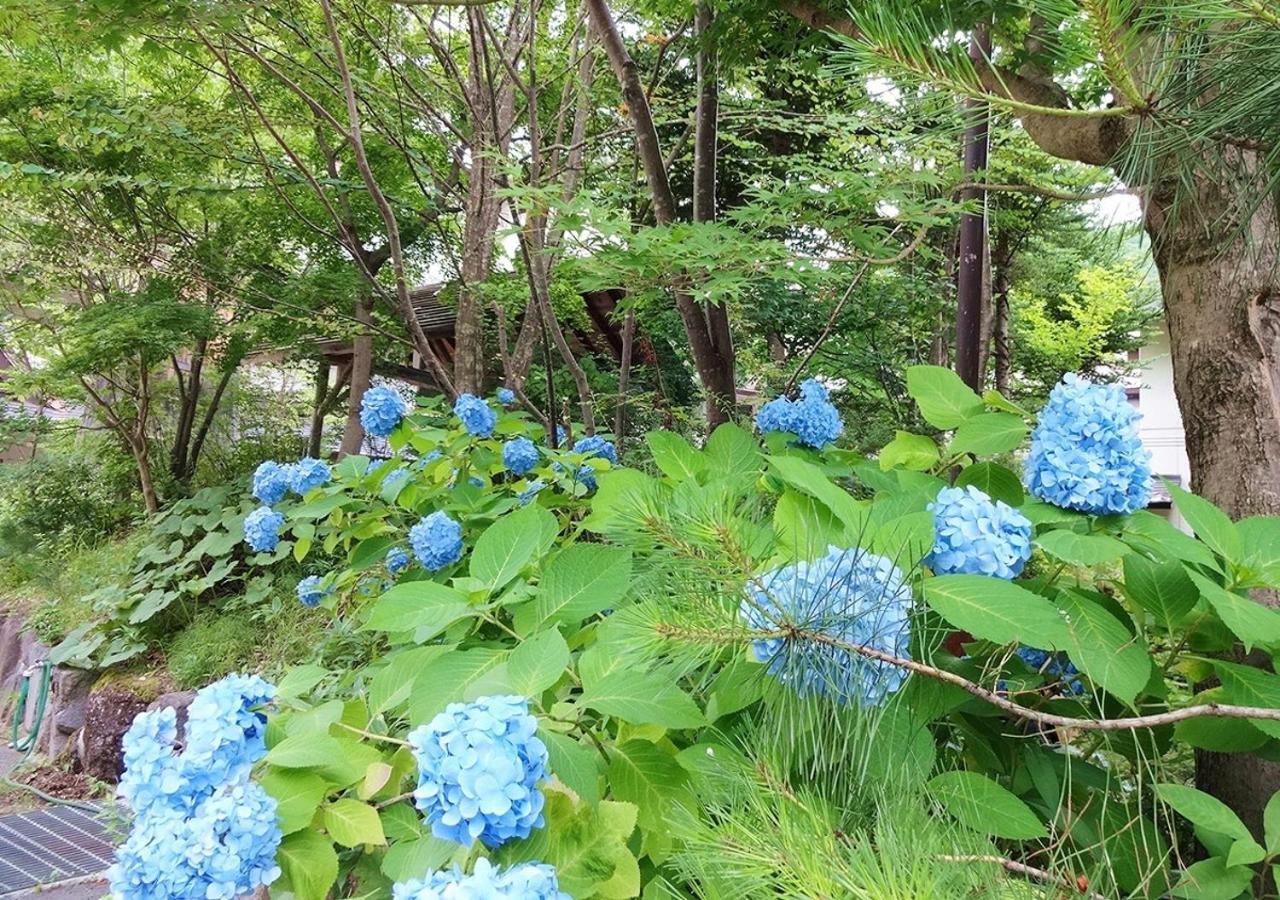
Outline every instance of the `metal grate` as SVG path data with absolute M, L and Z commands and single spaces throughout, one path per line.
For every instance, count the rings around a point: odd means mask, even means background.
M 0 817 L 0 895 L 101 872 L 112 864 L 114 850 L 103 825 L 90 813 L 66 806 Z

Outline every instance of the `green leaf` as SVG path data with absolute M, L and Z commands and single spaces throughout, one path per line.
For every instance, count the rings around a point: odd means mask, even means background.
M 1147 649 L 1118 619 L 1102 606 L 1068 589 L 1059 596 L 1058 605 L 1067 615 L 1069 642 L 1067 652 L 1072 662 L 1095 683 L 1130 705 L 1150 680 L 1152 660 Z
M 1193 864 L 1185 870 L 1169 896 L 1189 900 L 1236 900 L 1253 880 L 1253 871 L 1245 866 L 1228 867 L 1223 857 L 1215 857 Z
M 859 529 L 865 528 L 866 514 L 864 506 L 830 480 L 820 467 L 797 457 L 769 457 L 769 464 L 782 480 L 799 491 L 820 501 L 843 522 L 846 528 Z
M 1047 830 L 1027 805 L 1010 791 L 981 774 L 964 771 L 950 771 L 936 776 L 927 783 L 928 790 L 944 807 L 949 813 L 966 826 L 984 834 L 1016 840 L 1026 840 L 1047 837 Z
M 654 462 L 668 477 L 677 482 L 696 477 L 707 468 L 707 461 L 703 454 L 688 443 L 682 436 L 672 431 L 652 431 L 645 436 L 653 456 Z
M 670 806 L 682 792 L 688 775 L 672 754 L 649 741 L 633 739 L 611 749 L 609 755 L 608 781 L 614 798 L 637 805 L 640 825 L 647 830 L 664 832 Z
M 279 682 L 276 691 L 277 700 L 295 699 L 300 698 L 307 694 L 328 675 L 328 670 L 322 667 L 314 665 L 301 665 L 291 667 Z
M 985 406 L 981 398 L 961 380 L 955 372 L 942 367 L 927 365 L 909 366 L 906 371 L 908 392 L 916 401 L 925 420 L 935 427 L 944 430 L 954 429 L 962 425 L 969 419 L 984 412 Z
M 553 514 L 537 504 L 529 504 L 501 517 L 485 530 L 477 540 L 470 559 L 470 574 L 488 587 L 491 592 L 496 592 L 522 571 L 542 548 L 547 519 L 551 519 L 553 535 L 558 529 Z
M 1164 481 L 1175 506 L 1202 541 L 1220 555 L 1231 562 L 1240 562 L 1244 554 L 1243 541 L 1238 531 L 1227 515 L 1207 500 L 1193 494 L 1170 482 Z
M 761 465 L 761 455 L 756 440 L 746 431 L 734 423 L 729 422 L 719 425 L 708 439 L 703 452 L 711 470 L 719 477 L 745 478 L 758 475 Z
M 560 889 L 576 899 L 606 895 L 600 893 L 604 886 L 618 880 L 618 890 L 606 893 L 610 897 L 636 896 L 640 888 L 638 864 L 625 843 L 635 829 L 637 810 L 633 804 L 605 800 L 593 806 L 574 802 L 566 793 L 548 792 L 545 813 L 546 827 L 535 830 L 526 840 L 509 842 L 497 852 L 498 860 L 504 865 L 532 861 L 544 862 L 555 867 Z
M 1226 864 L 1228 868 L 1241 865 L 1251 865 L 1261 861 L 1267 856 L 1266 852 L 1262 846 L 1252 839 L 1240 839 L 1233 843 L 1226 858 Z
M 360 628 L 365 631 L 380 631 L 398 634 L 413 632 L 416 641 L 424 642 L 438 635 L 456 621 L 472 614 L 466 596 L 445 585 L 431 581 L 415 581 L 397 584 L 381 595 L 375 602 L 369 614 Z
M 553 559 L 544 572 L 532 606 L 523 608 L 517 613 L 517 625 L 524 634 L 554 621 L 575 624 L 592 615 L 620 604 L 631 584 L 632 563 L 630 551 L 600 543 L 576 543 L 566 547 Z
M 1243 544 L 1243 564 L 1259 583 L 1272 587 L 1280 587 L 1280 517 L 1270 516 L 1254 516 L 1235 523 Z
M 394 537 L 382 535 L 368 538 L 360 542 L 352 551 L 349 558 L 349 567 L 356 570 L 364 570 L 381 561 L 385 558 L 387 550 L 397 541 Z
M 262 787 L 277 801 L 277 812 L 282 834 L 287 835 L 307 827 L 315 816 L 316 811 L 331 787 L 327 782 L 314 772 L 269 768 L 261 777 Z
M 789 559 L 811 559 L 820 554 L 830 545 L 841 541 L 845 529 L 826 505 L 809 496 L 787 487 L 774 507 L 773 524 L 778 545 Z
M 984 401 L 988 407 L 1015 414 L 1025 419 L 1031 418 L 1031 413 L 995 390 L 985 390 L 982 396 Z
M 1162 558 L 1171 556 L 1180 560 L 1218 570 L 1219 564 L 1215 556 L 1206 545 L 1174 526 L 1166 519 L 1147 510 L 1139 510 L 1128 517 L 1125 521 L 1123 537 L 1127 542 L 1146 549 L 1149 555 Z
M 1243 642 L 1246 651 L 1251 651 L 1255 644 L 1270 646 L 1280 643 L 1280 613 L 1248 598 L 1227 590 L 1204 576 L 1193 572 L 1189 575 L 1202 594 L 1230 631 Z
M 1000 579 L 974 575 L 949 575 L 924 579 L 922 589 L 926 602 L 952 625 L 978 638 L 1000 643 L 1019 642 L 1046 649 L 1063 650 L 1071 640 L 1060 611 L 1044 598 L 1021 587 Z
M 1221 682 L 1222 693 L 1227 702 L 1238 705 L 1280 710 L 1280 676 L 1250 666 L 1215 660 L 1214 666 Z M 1280 720 L 1249 719 L 1252 725 L 1269 736 L 1280 739 Z
M 569 788 L 576 792 L 581 799 L 590 804 L 598 803 L 600 796 L 598 761 L 600 757 L 596 751 L 563 734 L 540 728 L 538 735 L 548 749 L 549 770 Z
M 1083 534 L 1068 530 L 1052 530 L 1037 536 L 1035 543 L 1053 557 L 1072 565 L 1089 568 L 1119 559 L 1130 552 L 1130 548 L 1120 541 L 1107 535 L 1095 533 Z
M 350 847 L 385 844 L 386 840 L 377 811 L 373 806 L 350 798 L 342 798 L 326 807 L 324 811 L 324 826 L 334 841 L 343 846 Z
M 273 890 L 287 890 L 300 900 L 324 900 L 338 875 L 338 858 L 329 840 L 317 832 L 310 830 L 303 830 L 287 836 L 283 839 L 277 853 L 277 864 L 281 867 L 284 883 L 273 886 Z
M 1272 795 L 1264 810 L 1263 819 L 1265 844 L 1267 852 L 1273 855 L 1280 852 L 1280 790 Z
M 1252 836 L 1238 816 L 1222 802 L 1208 794 L 1186 785 L 1171 783 L 1162 783 L 1155 786 L 1156 795 L 1190 822 L 1209 831 L 1225 835 L 1237 840 L 1251 840 Z
M 1003 412 L 992 412 L 978 415 L 966 421 L 957 428 L 949 446 L 950 453 L 954 455 L 966 453 L 976 456 L 988 456 L 1011 451 L 1021 445 L 1027 434 L 1027 426 L 1025 420 L 1018 416 Z
M 507 666 L 507 676 L 512 689 L 521 696 L 535 698 L 559 679 L 570 662 L 570 652 L 564 638 L 556 628 L 552 627 L 520 642 L 511 653 Z
M 341 745 L 338 740 L 323 732 L 308 731 L 286 737 L 267 752 L 266 761 L 269 765 L 284 769 L 308 768 L 326 765 L 341 753 Z
M 1018 477 L 1009 469 L 990 462 L 981 462 L 964 468 L 956 478 L 955 483 L 956 487 L 974 486 L 981 490 L 994 500 L 1001 501 L 1016 508 L 1024 503 L 1025 495 Z
M 1124 558 L 1123 564 L 1125 592 L 1134 602 L 1150 613 L 1168 629 L 1187 616 L 1195 606 L 1200 594 L 1181 563 L 1171 560 L 1151 561 L 1137 553 L 1132 553 Z
M 422 667 L 452 649 L 442 645 L 431 645 L 420 647 L 408 647 L 392 652 L 384 665 L 373 674 L 369 688 L 369 712 L 376 716 L 402 705 L 409 697 L 415 678 Z
M 428 834 L 408 841 L 395 843 L 385 852 L 381 865 L 381 872 L 394 882 L 403 882 L 426 876 L 429 872 L 444 868 L 454 856 L 458 849 L 458 845 Z
M 476 647 L 465 650 L 456 650 L 437 658 L 423 667 L 414 682 L 409 702 L 410 720 L 416 724 L 424 724 L 451 703 L 475 698 L 476 686 L 508 659 L 508 651 L 485 647 Z
M 611 669 L 597 680 L 588 683 L 584 674 L 584 690 L 578 701 L 583 705 L 609 715 L 616 716 L 634 724 L 651 724 L 674 729 L 699 727 L 705 724 L 705 718 L 695 703 L 675 682 L 670 673 L 640 670 L 633 667 Z
M 931 438 L 899 430 L 894 439 L 880 451 L 878 458 L 879 467 L 883 470 L 888 470 L 894 467 L 902 467 L 910 470 L 923 471 L 930 469 L 939 462 L 939 453 L 937 445 Z

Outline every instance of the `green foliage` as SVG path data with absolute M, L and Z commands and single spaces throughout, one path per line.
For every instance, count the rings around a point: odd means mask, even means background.
M 184 689 L 198 688 L 225 675 L 242 669 L 249 662 L 260 639 L 259 628 L 244 614 L 215 614 L 198 618 L 174 636 L 166 651 L 166 667 L 178 687 Z

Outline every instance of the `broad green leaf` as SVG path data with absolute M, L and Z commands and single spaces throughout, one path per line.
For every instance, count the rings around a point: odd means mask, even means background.
M 326 829 L 334 841 L 343 846 L 350 847 L 385 844 L 386 840 L 377 811 L 373 806 L 350 798 L 342 798 L 324 808 L 324 823 Z
M 535 698 L 559 679 L 570 662 L 570 652 L 564 638 L 554 626 L 544 631 L 523 640 L 512 650 L 507 665 L 507 675 L 512 689 L 521 696 Z
M 908 392 L 916 401 L 925 420 L 935 427 L 944 430 L 956 429 L 974 416 L 983 413 L 985 406 L 981 398 L 960 379 L 952 370 L 937 366 L 918 365 L 908 367 L 906 372 Z
M 265 759 L 269 765 L 284 769 L 297 769 L 323 766 L 329 763 L 341 753 L 342 747 L 338 740 L 323 732 L 310 731 L 288 736 L 269 750 Z
M 385 762 L 379 761 L 368 766 L 364 778 L 358 787 L 357 796 L 362 800 L 368 800 L 386 787 L 393 777 L 395 773 L 393 766 Z
M 1228 561 L 1239 562 L 1243 556 L 1243 542 L 1237 529 L 1224 512 L 1208 501 L 1189 492 L 1170 482 L 1165 481 L 1175 506 L 1202 541 Z
M 1015 449 L 1021 445 L 1027 433 L 1026 421 L 1019 416 L 1003 412 L 992 412 L 978 415 L 967 420 L 957 428 L 949 446 L 950 453 L 954 455 L 966 453 L 981 457 L 1004 453 Z
M 600 800 L 599 773 L 599 753 L 594 749 L 584 745 L 561 733 L 540 728 L 538 735 L 548 749 L 549 768 L 553 775 L 575 792 L 587 803 L 594 804 Z
M 898 430 L 894 439 L 881 450 L 878 456 L 878 462 L 881 469 L 885 471 L 898 466 L 911 470 L 922 471 L 930 469 L 939 462 L 939 452 L 936 443 L 929 437 Z
M 1242 641 L 1247 652 L 1257 644 L 1272 646 L 1280 643 L 1280 613 L 1248 598 L 1227 590 L 1204 576 L 1191 572 L 1190 576 L 1202 594 L 1230 631 Z
M 1176 741 L 1191 747 L 1225 753 L 1242 753 L 1256 750 L 1268 741 L 1268 737 L 1249 720 L 1232 718 L 1198 717 L 1178 722 L 1174 728 L 1174 737 Z M 1192 699 L 1192 704 L 1220 703 L 1229 702 L 1221 686 L 1197 693 Z
M 368 538 L 360 542 L 350 554 L 349 565 L 353 570 L 364 570 L 384 560 L 388 549 L 396 543 L 396 539 L 390 536 L 383 535 Z
M 1252 881 L 1255 873 L 1247 866 L 1228 867 L 1223 857 L 1214 857 L 1193 864 L 1184 871 L 1178 883 L 1173 889 L 1169 896 L 1186 900 L 1236 900 Z
M 310 830 L 303 830 L 287 836 L 281 842 L 276 858 L 284 879 L 282 884 L 273 885 L 273 890 L 286 889 L 300 900 L 324 900 L 338 875 L 338 858 L 329 840 L 318 832 Z
M 1272 795 L 1265 808 L 1263 816 L 1265 846 L 1268 853 L 1273 855 L 1280 852 L 1280 790 Z
M 330 789 L 330 785 L 318 775 L 308 771 L 268 768 L 261 777 L 262 787 L 277 801 L 277 814 L 282 834 L 287 835 L 307 827 L 311 822 L 320 804 Z
M 705 724 L 705 718 L 695 703 L 675 682 L 670 672 L 641 670 L 634 667 L 612 669 L 594 682 L 587 682 L 584 674 L 584 690 L 578 701 L 583 705 L 636 724 L 651 724 L 674 729 L 698 727 Z
M 1226 864 L 1228 868 L 1243 865 L 1251 865 L 1263 860 L 1267 855 L 1265 849 L 1255 841 L 1251 839 L 1240 839 L 1233 843 L 1226 858 Z
M 1200 594 L 1181 563 L 1171 560 L 1151 561 L 1137 553 L 1131 553 L 1124 558 L 1123 564 L 1125 593 L 1137 604 L 1148 611 L 1168 629 L 1181 620 L 1193 609 Z
M 718 477 L 731 477 L 736 478 L 753 477 L 759 472 L 761 465 L 761 455 L 755 438 L 736 424 L 730 422 L 719 425 L 708 439 L 703 452 L 711 470 Z
M 371 714 L 379 715 L 403 704 L 409 697 L 415 678 L 422 667 L 452 649 L 443 645 L 402 648 L 390 654 L 385 665 L 373 674 L 369 689 L 369 709 Z
M 1177 559 L 1214 569 L 1220 568 L 1218 561 L 1211 550 L 1204 544 L 1173 525 L 1167 519 L 1147 510 L 1139 510 L 1125 519 L 1123 538 L 1129 543 L 1146 549 L 1150 555 L 1163 558 L 1171 556 Z
M 789 560 L 811 559 L 823 552 L 827 546 L 841 541 L 844 528 L 827 506 L 814 498 L 787 487 L 774 507 L 773 524 L 778 546 Z
M 1243 564 L 1255 577 L 1259 583 L 1273 587 L 1280 587 L 1280 516 L 1254 516 L 1235 523 L 1243 544 Z
M 1058 606 L 1066 615 L 1069 638 L 1067 652 L 1073 663 L 1095 683 L 1130 705 L 1149 681 L 1151 673 L 1151 657 L 1145 646 L 1110 612 L 1100 605 L 1072 591 L 1063 591 L 1058 600 Z
M 651 431 L 646 436 L 646 440 L 649 445 L 655 463 L 663 473 L 677 482 L 696 477 L 707 468 L 707 460 L 703 453 L 694 448 L 680 435 L 672 431 Z
M 381 872 L 394 882 L 403 882 L 424 877 L 431 872 L 445 867 L 458 851 L 458 844 L 428 835 L 394 844 L 385 851 L 381 865 Z
M 859 529 L 864 528 L 867 515 L 864 506 L 830 480 L 820 467 L 796 457 L 770 457 L 769 464 L 783 481 L 805 494 L 814 497 L 828 507 L 848 528 Z
M 525 633 L 553 622 L 577 623 L 589 616 L 619 605 L 631 584 L 632 560 L 628 550 L 600 543 L 575 543 L 564 548 L 545 569 L 533 605 L 521 608 L 517 614 L 517 626 Z
M 502 588 L 533 560 L 543 545 L 543 537 L 547 518 L 554 522 L 554 515 L 537 504 L 529 504 L 499 518 L 483 532 L 477 540 L 470 557 L 470 574 L 494 592 Z
M 361 627 L 364 631 L 380 631 L 398 634 L 413 632 L 415 641 L 424 642 L 438 635 L 456 621 L 472 614 L 466 596 L 445 585 L 432 581 L 413 581 L 395 585 L 377 599 Z
M 1095 533 L 1083 534 L 1063 529 L 1047 531 L 1037 537 L 1035 543 L 1051 556 L 1072 565 L 1089 568 L 1119 559 L 1130 552 L 1130 548 L 1120 541 L 1107 535 Z
M 279 682 L 276 691 L 276 699 L 280 700 L 300 698 L 307 694 L 328 675 L 328 670 L 322 667 L 313 665 L 292 666 Z
M 1252 836 L 1238 816 L 1222 802 L 1208 794 L 1187 785 L 1171 783 L 1162 783 L 1155 786 L 1156 796 L 1194 825 L 1225 835 L 1237 840 L 1251 840 Z
M 1254 667 L 1222 661 L 1214 661 L 1214 667 L 1221 682 L 1222 693 L 1227 702 L 1231 704 L 1280 710 L 1280 676 Z M 1280 739 L 1280 720 L 1249 719 L 1252 725 L 1269 736 Z
M 982 396 L 985 403 L 991 408 L 1015 414 L 1025 419 L 1031 418 L 1031 413 L 995 390 L 985 390 Z
M 670 806 L 683 791 L 687 776 L 672 754 L 651 742 L 643 740 L 630 740 L 611 749 L 608 779 L 611 790 L 616 799 L 636 804 L 640 825 L 647 830 L 663 831 Z
M 621 874 L 634 879 L 633 895 L 639 892 L 639 873 L 635 858 L 625 843 L 635 829 L 637 810 L 633 804 L 604 800 L 593 806 L 575 802 L 564 792 L 552 791 L 548 793 L 545 813 L 546 827 L 537 829 L 525 840 L 508 842 L 497 853 L 498 861 L 505 865 L 536 860 L 555 867 L 560 889 L 574 898 L 596 897 L 600 888 Z
M 994 578 L 972 575 L 950 575 L 924 579 L 922 589 L 926 602 L 952 625 L 978 638 L 1000 643 L 1020 642 L 1044 649 L 1061 650 L 1069 644 L 1070 638 L 1061 612 L 1043 597 L 1009 582 Z
M 956 487 L 975 486 L 994 500 L 1001 501 L 1010 506 L 1017 508 L 1025 502 L 1025 495 L 1018 477 L 1008 469 L 993 463 L 979 462 L 964 468 L 956 478 L 955 483 Z
M 487 647 L 477 647 L 465 650 L 455 650 L 432 661 L 422 668 L 414 682 L 409 701 L 410 721 L 414 724 L 425 724 L 450 703 L 473 699 L 472 692 L 480 681 L 506 661 L 509 652 Z
M 1048 836 L 1046 828 L 1024 802 L 1005 788 L 981 774 L 964 771 L 949 771 L 936 776 L 926 784 L 930 794 L 938 800 L 948 812 L 964 825 L 984 834 L 1016 840 L 1029 840 Z

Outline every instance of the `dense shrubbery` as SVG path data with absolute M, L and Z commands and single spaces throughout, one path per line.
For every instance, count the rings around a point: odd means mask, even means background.
M 1190 748 L 1269 751 L 1280 714 L 1280 676 L 1217 658 L 1239 646 L 1280 650 L 1280 613 L 1248 600 L 1248 589 L 1280 587 L 1280 519 L 1257 518 L 1234 524 L 1203 499 L 1171 489 L 1197 540 L 1148 511 L 1123 514 L 1147 488 L 1145 461 L 1112 389 L 1067 385 L 1077 402 L 1042 418 L 1032 439 L 1031 497 L 1013 471 L 981 459 L 1022 446 L 1031 417 L 996 394 L 980 399 L 944 369 L 917 367 L 907 378 L 924 418 L 950 439 L 900 433 L 874 462 L 777 430 L 758 440 L 734 424 L 719 427 L 700 449 L 666 431 L 647 436 L 655 472 L 616 467 L 603 438 L 555 451 L 521 414 L 465 402 L 461 421 L 428 403 L 388 430 L 396 456 L 383 464 L 349 456 L 299 499 L 281 499 L 276 549 L 248 558 L 255 565 L 332 553 L 346 561 L 305 585 L 304 597 L 332 615 L 335 631 L 367 635 L 340 664 L 298 666 L 279 682 L 259 780 L 279 805 L 281 879 L 272 886 L 304 899 L 328 895 L 430 897 L 456 883 L 487 890 L 516 883 L 540 897 L 684 896 L 1033 897 L 1060 888 L 1118 896 L 1238 897 L 1280 851 L 1277 816 L 1255 835 L 1220 803 L 1168 777 Z M 1176 816 L 1188 819 L 1208 857 L 1199 862 Z

